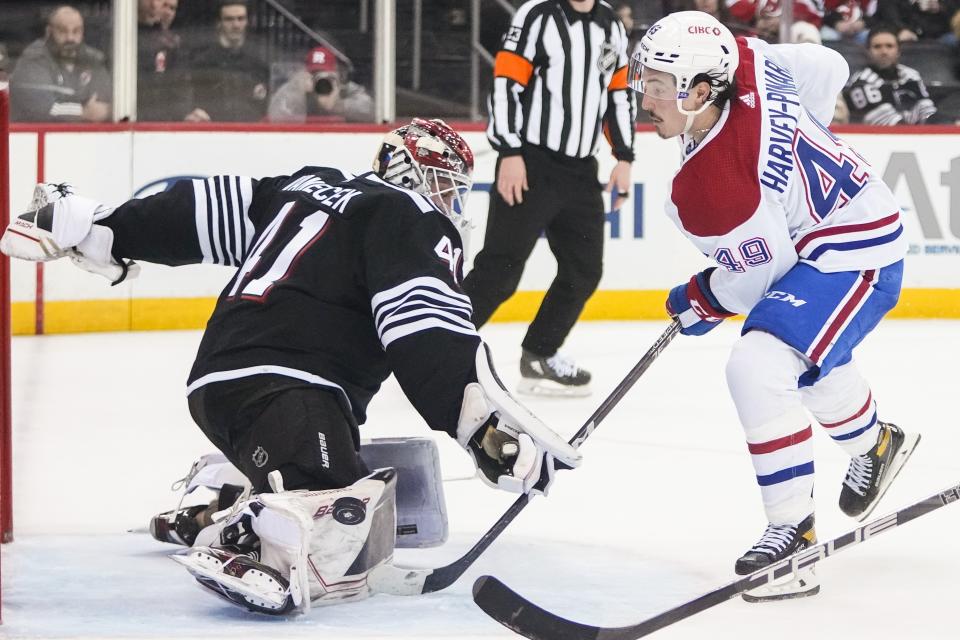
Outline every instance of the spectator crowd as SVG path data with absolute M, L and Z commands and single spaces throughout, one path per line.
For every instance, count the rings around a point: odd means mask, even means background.
M 210 28 L 179 30 L 177 19 L 179 0 L 138 0 L 137 59 L 137 118 L 142 121 L 231 122 L 337 120 L 360 121 L 373 119 L 373 100 L 364 87 L 352 81 L 342 55 L 330 46 L 317 46 L 303 52 L 298 62 L 268 60 L 264 47 L 251 36 L 248 0 L 208 0 L 215 18 Z M 79 8 L 65 4 L 44 11 L 42 36 L 27 45 L 19 56 L 12 60 L 4 43 L 0 42 L 0 81 L 9 74 L 12 120 L 31 122 L 102 122 L 113 120 L 112 85 L 107 54 L 85 42 L 85 19 Z
M 785 34 L 781 28 L 783 9 L 780 0 L 669 0 L 655 1 L 617 0 L 615 9 L 627 29 L 634 47 L 648 27 L 672 11 L 697 10 L 709 13 L 722 22 L 736 35 L 758 37 L 771 42 L 780 42 L 784 36 L 793 43 L 813 42 L 835 48 L 847 57 L 851 70 L 850 80 L 837 101 L 833 124 L 843 124 L 849 122 L 883 126 L 903 124 L 960 124 L 960 0 L 793 0 L 792 21 Z M 953 103 L 948 111 L 938 109 L 936 98 L 928 88 L 926 74 L 936 74 L 932 81 L 943 98 Z M 901 61 L 908 56 L 916 68 Z
M 277 59 L 251 31 L 251 0 L 202 0 L 184 7 L 179 0 L 138 0 L 137 69 L 137 118 L 142 121 L 257 122 L 371 121 L 374 101 L 367 89 L 352 78 L 352 64 L 327 37 Z M 782 0 L 610 0 L 627 32 L 631 53 L 647 28 L 669 12 L 694 9 L 712 14 L 738 35 L 759 37 L 769 41 L 817 42 L 841 51 L 851 65 L 851 79 L 837 103 L 834 122 L 880 125 L 954 123 L 960 115 L 960 0 L 793 0 L 790 28 L 781 29 Z M 0 27 L 0 80 L 9 79 L 12 119 L 19 121 L 55 122 L 102 122 L 114 119 L 109 45 L 100 50 L 85 38 L 89 5 L 76 5 L 47 6 L 34 41 L 13 42 Z M 448 13 L 466 16 L 467 0 L 445 0 Z M 302 0 L 284 0 L 294 13 Z M 209 16 L 208 24 L 197 25 L 197 15 Z

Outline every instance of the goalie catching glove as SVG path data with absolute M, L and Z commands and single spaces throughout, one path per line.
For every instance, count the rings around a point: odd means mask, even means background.
M 26 260 L 44 262 L 67 257 L 80 268 L 107 278 L 114 285 L 139 274 L 139 266 L 131 261 L 118 261 L 112 257 L 113 230 L 95 223 L 109 216 L 113 210 L 93 200 L 73 194 L 67 185 L 37 184 L 28 212 L 13 220 L 0 238 L 0 251 L 9 256 Z
M 472 457 L 483 481 L 490 486 L 516 493 L 541 493 L 546 495 L 559 462 L 563 468 L 575 468 L 581 463 L 582 455 L 512 397 L 495 374 L 486 345 L 481 343 L 476 354 L 477 382 L 466 385 L 457 431 L 457 440 Z

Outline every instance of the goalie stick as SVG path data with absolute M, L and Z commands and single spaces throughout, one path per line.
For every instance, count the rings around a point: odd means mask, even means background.
M 531 499 L 531 494 L 522 494 L 465 555 L 445 566 L 425 569 L 398 566 L 387 563 L 373 569 L 368 577 L 368 584 L 374 592 L 396 595 L 415 595 L 439 591 L 453 584 L 493 542 L 527 505 Z M 579 448 L 600 423 L 620 401 L 672 340 L 679 331 L 680 323 L 675 319 L 659 337 L 632 369 L 568 442 L 575 448 Z
M 806 549 L 792 556 L 636 624 L 618 627 L 602 627 L 583 624 L 560 617 L 532 603 L 492 576 L 480 576 L 473 585 L 473 598 L 477 605 L 492 618 L 519 634 L 535 640 L 632 640 L 646 636 L 656 631 L 728 600 L 746 591 L 757 588 L 802 569 L 896 527 L 960 499 L 960 483 L 891 514 L 875 519 L 856 529 L 827 542 Z

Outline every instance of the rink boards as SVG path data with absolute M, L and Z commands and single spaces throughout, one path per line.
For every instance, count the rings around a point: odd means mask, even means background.
M 36 180 L 72 183 L 78 192 L 110 204 L 160 191 L 177 179 L 229 173 L 256 177 L 289 173 L 305 165 L 334 166 L 359 173 L 366 170 L 384 128 L 368 127 L 358 130 L 283 127 L 163 127 L 144 125 L 105 125 L 82 131 L 61 127 L 39 128 L 17 127 L 11 135 L 11 212 L 23 211 Z M 893 189 L 902 207 L 905 233 L 910 245 L 902 299 L 894 314 L 905 318 L 960 318 L 960 135 L 955 128 L 906 127 L 894 130 L 873 128 L 844 134 Z M 204 265 L 176 268 L 145 265 L 140 279 L 114 287 L 64 262 L 48 263 L 39 271 L 34 265 L 17 261 L 12 266 L 13 326 L 16 334 L 136 329 L 175 329 L 203 327 L 221 288 L 231 276 L 227 268 Z M 620 211 L 608 213 L 604 274 L 600 287 L 583 314 L 588 319 L 661 319 L 665 291 L 708 263 L 664 216 L 661 208 L 680 158 L 676 141 L 662 141 L 651 130 L 637 133 L 632 197 Z M 499 310 L 494 320 L 531 319 L 557 268 L 544 240 L 539 243 L 526 267 L 518 294 Z M 467 206 L 476 224 L 467 247 L 467 266 L 482 244 L 488 197 L 496 159 L 479 126 L 469 124 L 466 136 L 477 154 L 474 191 Z M 614 162 L 607 149 L 600 152 L 600 178 L 605 180 Z

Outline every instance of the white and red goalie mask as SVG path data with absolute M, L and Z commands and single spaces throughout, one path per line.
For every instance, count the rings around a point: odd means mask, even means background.
M 427 196 L 456 227 L 462 233 L 470 223 L 465 214 L 465 203 L 471 189 L 474 155 L 465 140 L 442 120 L 414 118 L 411 123 L 392 131 L 386 135 L 373 162 L 373 170 L 387 182 Z

